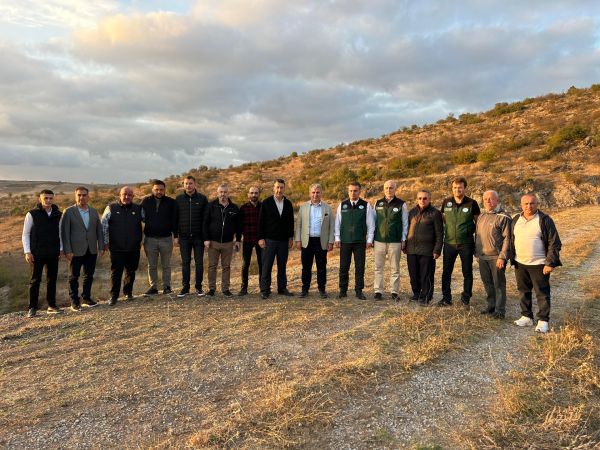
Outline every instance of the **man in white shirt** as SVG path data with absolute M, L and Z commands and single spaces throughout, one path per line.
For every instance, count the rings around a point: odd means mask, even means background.
M 538 305 L 537 324 L 535 331 L 542 333 L 547 332 L 549 328 L 550 300 L 550 273 L 557 267 L 562 265 L 559 256 L 561 248 L 561 242 L 553 220 L 547 215 L 538 209 L 538 198 L 533 194 L 525 194 L 521 199 L 522 213 L 515 216 L 512 220 L 512 262 L 515 267 L 515 273 L 518 289 L 521 294 L 520 302 L 522 316 L 514 323 L 519 326 L 533 326 L 532 297 L 532 291 L 535 290 Z
M 35 317 L 38 307 L 39 292 L 44 266 L 46 269 L 46 299 L 48 306 L 47 311 L 50 315 L 62 312 L 56 305 L 56 285 L 59 260 L 62 248 L 59 225 L 62 214 L 54 203 L 54 193 L 50 190 L 41 190 L 39 197 L 40 201 L 35 208 L 28 212 L 25 218 L 22 236 L 22 241 L 25 257 L 31 268 L 31 274 L 29 292 L 29 304 L 28 317 Z

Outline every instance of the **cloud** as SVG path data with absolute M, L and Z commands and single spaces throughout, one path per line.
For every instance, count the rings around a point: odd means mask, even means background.
M 399 2 L 390 0 L 358 1 L 298 2 L 223 0 L 198 1 L 189 11 L 144 11 L 103 1 L 98 8 L 85 10 L 78 22 L 62 13 L 62 23 L 72 27 L 72 32 L 33 45 L 0 44 L 0 137 L 7 154 L 0 159 L 0 177 L 7 173 L 1 168 L 31 165 L 36 152 L 56 154 L 55 162 L 89 171 L 93 181 L 124 179 L 127 170 L 143 179 L 183 171 L 201 164 L 223 166 L 251 160 L 265 159 L 387 133 L 404 125 L 434 121 L 450 113 L 487 109 L 495 103 L 567 89 L 570 85 L 585 86 L 597 81 L 600 55 L 597 45 L 599 7 L 585 2 L 537 2 L 527 7 L 521 2 L 449 2 Z M 75 11 L 84 3 L 59 2 Z M 44 17 L 52 17 L 51 7 L 41 10 Z

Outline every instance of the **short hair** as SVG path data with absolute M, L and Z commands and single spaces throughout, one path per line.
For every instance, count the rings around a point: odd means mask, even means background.
M 385 185 L 385 184 L 390 183 L 394 185 L 396 187 L 398 186 L 396 181 L 391 179 L 384 181 L 384 187 Z
M 217 188 L 217 190 L 222 189 L 222 188 L 225 189 L 229 190 L 229 185 L 227 183 L 223 182 L 224 183 L 219 184 Z
M 422 192 L 428 194 L 428 196 L 430 199 L 432 195 L 430 191 L 426 189 L 422 188 L 417 191 L 417 195 Z
M 456 177 L 452 180 L 451 184 L 457 184 L 462 183 L 466 189 L 467 185 L 467 181 L 464 177 L 460 176 L 457 177 Z
M 281 178 L 277 178 L 276 180 L 275 178 L 273 185 L 277 184 L 277 183 L 285 185 L 286 184 L 285 180 Z
M 41 196 L 44 195 L 55 195 L 53 191 L 48 189 L 45 189 L 41 190 L 39 195 Z
M 494 190 L 488 190 L 483 193 L 484 196 L 487 193 L 493 194 L 498 200 L 500 198 L 498 193 Z
M 80 191 L 86 191 L 84 192 L 89 193 L 89 189 L 87 187 L 83 186 L 79 186 L 75 188 L 75 192 Z
M 319 189 L 322 193 L 323 190 L 322 185 L 318 183 L 314 183 L 310 186 L 309 191 L 311 191 L 315 188 Z
M 259 192 L 259 194 L 261 190 L 259 186 L 253 185 L 249 187 L 248 190 L 249 192 L 252 189 L 257 189 Z
M 521 199 L 526 196 L 532 197 L 537 201 L 539 202 L 539 199 L 535 193 L 531 192 L 530 193 L 526 193 L 521 196 Z
M 361 184 L 357 181 L 352 181 L 350 182 L 349 182 L 348 186 L 355 186 L 359 188 L 360 190 L 361 188 Z
M 195 177 L 191 175 L 188 175 L 184 177 L 184 180 L 191 180 L 195 182 L 196 181 Z
M 166 187 L 164 181 L 157 179 L 153 179 L 151 183 L 152 183 L 152 186 L 159 185 Z

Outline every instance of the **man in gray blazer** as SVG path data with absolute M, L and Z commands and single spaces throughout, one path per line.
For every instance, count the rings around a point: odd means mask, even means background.
M 81 311 L 81 306 L 93 307 L 97 304 L 91 297 L 91 290 L 98 252 L 103 256 L 105 247 L 101 223 L 98 212 L 89 205 L 89 190 L 85 187 L 81 186 L 76 188 L 75 193 L 76 204 L 65 209 L 60 224 L 60 230 L 64 253 L 69 262 L 70 273 L 69 280 L 69 294 L 71 301 L 71 311 Z M 82 266 L 84 274 L 81 301 L 78 293 L 79 285 L 78 281 Z
M 310 188 L 310 201 L 303 204 L 299 209 L 295 234 L 296 248 L 301 251 L 302 273 L 302 291 L 299 297 L 307 297 L 311 281 L 313 260 L 316 261 L 317 271 L 317 284 L 321 298 L 327 298 L 326 287 L 326 274 L 327 252 L 332 250 L 334 241 L 335 218 L 331 207 L 321 200 L 322 188 L 321 184 L 313 184 Z

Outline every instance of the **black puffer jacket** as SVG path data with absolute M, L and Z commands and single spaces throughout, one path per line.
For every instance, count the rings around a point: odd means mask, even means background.
M 178 224 L 176 232 L 173 236 L 183 239 L 199 238 L 203 241 L 203 228 L 204 218 L 208 201 L 204 195 L 196 191 L 191 196 L 184 192 L 176 197 L 176 201 L 178 208 Z

